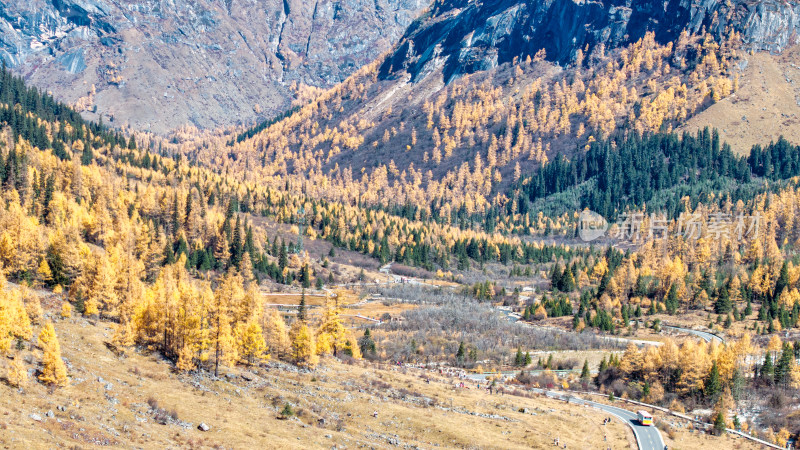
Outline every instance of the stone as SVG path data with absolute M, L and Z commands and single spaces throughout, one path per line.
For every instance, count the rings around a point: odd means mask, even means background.
M 31 419 L 38 422 L 42 422 L 43 420 L 43 419 L 39 414 L 33 413 L 30 416 Z
M 54 414 L 52 410 L 48 410 L 45 415 L 49 418 L 55 417 L 54 416 Z
M 198 430 L 205 432 L 209 431 L 211 428 L 210 426 L 203 422 L 198 425 Z
M 257 377 L 256 375 L 251 372 L 243 372 L 241 375 L 242 378 L 247 381 L 254 381 Z

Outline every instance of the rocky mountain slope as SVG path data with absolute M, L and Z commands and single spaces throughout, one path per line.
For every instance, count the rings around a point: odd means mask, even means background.
M 313 1 L 287 0 L 143 0 L 4 0 L 0 2 L 0 57 L 31 83 L 52 91 L 58 98 L 77 105 L 89 118 L 98 119 L 100 114 L 120 125 L 129 124 L 135 128 L 163 132 L 186 123 L 207 128 L 254 122 L 286 109 L 292 96 L 289 87 L 293 81 L 322 88 L 334 85 L 390 47 L 428 2 L 424 0 L 317 0 Z
M 718 36 L 727 35 L 732 31 L 740 32 L 744 43 L 751 49 L 779 52 L 794 41 L 800 22 L 800 7 L 797 3 L 774 0 L 762 1 L 733 1 L 647 0 L 643 1 L 619 0 L 601 1 L 549 0 L 534 2 L 511 0 L 443 0 L 436 3 L 424 20 L 417 21 L 410 27 L 393 53 L 380 68 L 382 77 L 405 70 L 415 79 L 441 66 L 447 81 L 462 73 L 472 73 L 545 51 L 548 60 L 563 64 L 572 63 L 580 50 L 584 56 L 596 56 L 608 49 L 627 45 L 640 39 L 648 32 L 654 32 L 656 41 L 662 44 L 677 40 L 683 30 L 696 34 L 708 31 Z

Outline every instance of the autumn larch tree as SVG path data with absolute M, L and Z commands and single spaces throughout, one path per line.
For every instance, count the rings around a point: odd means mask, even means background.
M 43 328 L 39 336 L 38 344 L 44 352 L 42 360 L 42 372 L 39 376 L 39 380 L 44 383 L 59 386 L 66 386 L 68 381 L 67 376 L 67 369 L 61 357 L 60 345 L 57 338 L 53 324 L 49 321 Z

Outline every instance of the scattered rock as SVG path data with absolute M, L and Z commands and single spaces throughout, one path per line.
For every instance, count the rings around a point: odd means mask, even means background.
M 45 415 L 50 418 L 54 417 L 54 414 L 52 410 L 48 410 L 46 414 Z
M 198 425 L 198 429 L 201 431 L 206 432 L 210 430 L 211 428 L 210 426 L 205 423 L 201 423 Z
M 42 422 L 43 420 L 43 418 L 38 414 L 34 413 L 30 415 L 30 417 L 31 419 L 38 422 Z
M 242 372 L 241 377 L 245 380 L 250 382 L 258 380 L 259 378 L 258 376 L 251 372 Z
M 113 385 L 112 383 L 108 383 L 105 385 L 105 389 L 107 390 L 111 390 L 113 389 Z
M 57 410 L 64 412 L 65 412 L 67 408 L 65 406 L 59 405 L 58 407 L 57 405 Z

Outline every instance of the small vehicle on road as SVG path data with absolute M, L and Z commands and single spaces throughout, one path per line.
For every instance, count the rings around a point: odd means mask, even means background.
M 639 423 L 643 426 L 652 426 L 653 424 L 653 416 L 647 412 L 642 410 L 638 411 L 637 412 L 637 419 Z

